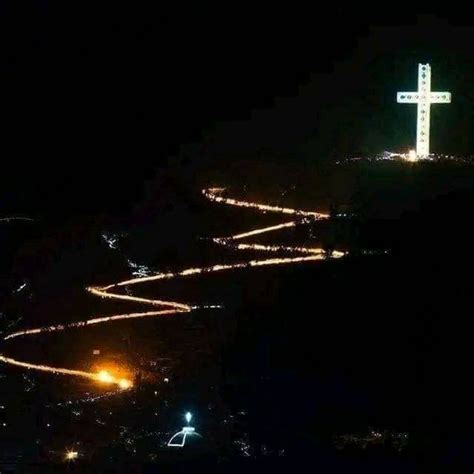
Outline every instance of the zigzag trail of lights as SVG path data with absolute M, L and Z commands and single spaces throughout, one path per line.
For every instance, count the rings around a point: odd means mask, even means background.
M 296 247 L 276 245 L 246 244 L 237 242 L 248 237 L 292 227 L 302 223 L 306 223 L 329 218 L 328 214 L 267 205 L 222 197 L 223 188 L 211 188 L 202 191 L 204 196 L 211 201 L 228 205 L 258 210 L 264 213 L 269 212 L 291 215 L 297 218 L 295 220 L 238 234 L 232 236 L 211 239 L 217 244 L 240 250 L 252 250 L 256 251 L 296 253 L 298 256 L 250 260 L 242 263 L 220 264 L 207 267 L 188 268 L 177 272 L 159 273 L 149 276 L 130 279 L 106 286 L 100 287 L 88 287 L 86 291 L 101 297 L 138 303 L 163 308 L 155 311 L 140 312 L 93 318 L 89 320 L 32 329 L 26 329 L 12 333 L 4 337 L 5 341 L 14 339 L 18 337 L 60 331 L 71 328 L 83 328 L 98 324 L 107 323 L 120 320 L 188 313 L 203 306 L 193 306 L 181 302 L 142 298 L 117 292 L 120 288 L 160 280 L 167 280 L 201 274 L 263 266 L 280 265 L 322 260 L 327 257 L 322 248 Z M 117 378 L 103 371 L 97 373 L 19 361 L 0 354 L 0 361 L 15 366 L 50 373 L 81 377 L 117 385 L 123 389 L 131 388 L 131 381 Z M 344 252 L 334 251 L 330 258 L 339 258 L 343 256 Z

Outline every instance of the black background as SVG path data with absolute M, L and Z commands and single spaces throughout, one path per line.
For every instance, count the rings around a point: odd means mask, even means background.
M 472 150 L 471 84 L 473 76 L 472 29 L 466 25 L 466 17 L 447 18 L 430 14 L 403 14 L 396 11 L 376 12 L 359 7 L 346 8 L 250 7 L 239 5 L 157 5 L 150 3 L 103 5 L 61 5 L 38 1 L 20 5 L 15 2 L 2 2 L 0 43 L 2 160 L 2 207 L 27 210 L 33 200 L 39 212 L 52 206 L 107 210 L 119 200 L 134 199 L 142 192 L 144 180 L 171 166 L 185 166 L 191 174 L 196 168 L 226 166 L 226 162 L 246 158 L 262 161 L 325 160 L 391 149 L 407 149 L 414 140 L 415 106 L 395 104 L 396 90 L 412 90 L 416 85 L 416 62 L 432 62 L 434 90 L 453 90 L 453 104 L 433 107 L 433 148 L 439 152 L 465 154 Z

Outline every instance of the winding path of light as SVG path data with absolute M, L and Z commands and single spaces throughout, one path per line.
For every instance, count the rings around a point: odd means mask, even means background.
M 296 226 L 302 224 L 329 218 L 329 214 L 268 205 L 222 197 L 223 188 L 211 188 L 203 190 L 203 195 L 211 201 L 228 205 L 258 210 L 264 213 L 269 212 L 293 215 L 297 220 L 276 225 L 256 229 L 228 237 L 214 238 L 213 242 L 233 249 L 271 252 L 296 253 L 298 256 L 249 260 L 245 262 L 228 264 L 221 264 L 205 267 L 188 268 L 177 272 L 160 272 L 150 276 L 129 279 L 106 286 L 92 286 L 85 289 L 89 292 L 100 297 L 168 308 L 152 311 L 131 313 L 92 318 L 88 320 L 17 331 L 4 337 L 5 342 L 19 337 L 59 331 L 72 328 L 81 328 L 93 325 L 129 319 L 170 315 L 181 313 L 188 313 L 201 307 L 191 305 L 181 302 L 137 297 L 117 292 L 120 288 L 160 280 L 168 280 L 177 278 L 224 271 L 275 265 L 282 265 L 322 260 L 328 257 L 322 248 L 300 247 L 277 245 L 265 245 L 253 243 L 246 244 L 235 242 L 248 237 Z M 116 385 L 122 388 L 129 388 L 132 384 L 124 379 L 119 379 L 109 374 L 97 373 L 19 361 L 0 354 L 0 361 L 11 365 L 39 371 L 81 377 Z M 339 258 L 343 256 L 344 252 L 334 251 L 330 257 Z

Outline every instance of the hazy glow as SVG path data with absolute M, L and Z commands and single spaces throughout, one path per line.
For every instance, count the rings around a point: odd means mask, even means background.
M 411 149 L 408 154 L 408 161 L 415 161 L 417 160 L 417 156 L 416 151 L 417 150 Z
M 112 375 L 106 370 L 100 370 L 96 376 L 96 380 L 103 383 L 108 384 L 113 384 L 117 385 L 120 389 L 124 390 L 128 389 L 132 387 L 132 383 L 130 380 L 123 378 L 118 378 Z
M 107 370 L 101 370 L 97 375 L 97 380 L 101 382 L 108 383 L 113 383 L 114 379 L 115 378 L 106 371 Z
M 79 328 L 84 328 L 92 325 L 115 322 L 120 320 L 162 316 L 169 316 L 206 308 L 220 308 L 220 305 L 191 305 L 184 302 L 145 298 L 119 292 L 122 288 L 149 282 L 227 271 L 259 267 L 318 261 L 327 258 L 339 258 L 345 255 L 342 251 L 334 251 L 328 256 L 322 248 L 275 245 L 265 245 L 254 243 L 242 243 L 238 241 L 249 237 L 329 218 L 328 214 L 311 211 L 300 210 L 232 199 L 222 197 L 223 187 L 203 190 L 204 196 L 211 201 L 228 205 L 253 209 L 264 213 L 269 212 L 294 215 L 298 220 L 260 228 L 226 237 L 212 239 L 217 244 L 239 250 L 248 250 L 270 252 L 291 253 L 297 255 L 260 259 L 253 259 L 238 263 L 220 264 L 203 267 L 193 267 L 174 272 L 159 272 L 154 274 L 129 279 L 105 286 L 91 286 L 85 289 L 90 293 L 100 297 L 160 308 L 155 310 L 129 313 L 98 317 L 66 324 L 60 324 L 17 331 L 4 336 L 5 342 L 21 336 L 28 336 Z M 125 390 L 134 386 L 130 380 L 116 377 L 106 370 L 91 372 L 24 362 L 0 355 L 1 362 L 28 369 L 58 374 L 87 378 L 104 384 L 115 385 L 118 389 Z M 185 416 L 189 425 L 192 415 L 187 412 Z M 183 436 L 183 445 L 185 440 L 186 432 L 180 432 Z M 165 377 L 164 382 L 170 381 Z
M 417 158 L 426 158 L 429 156 L 430 134 L 430 106 L 434 103 L 451 103 L 451 94 L 448 92 L 431 92 L 431 68 L 429 64 L 420 64 L 418 66 L 418 91 L 414 92 L 397 92 L 397 102 L 402 103 L 417 103 L 417 130 L 416 153 Z M 410 157 L 410 161 L 413 161 Z
M 123 390 L 124 390 L 128 389 L 132 387 L 132 382 L 126 379 L 120 379 L 118 383 L 120 388 Z
M 187 412 L 185 416 L 186 422 L 189 424 L 192 418 L 192 414 L 189 412 Z
M 74 460 L 78 458 L 78 452 L 76 451 L 67 451 L 66 454 L 66 460 L 70 460 L 68 461 Z

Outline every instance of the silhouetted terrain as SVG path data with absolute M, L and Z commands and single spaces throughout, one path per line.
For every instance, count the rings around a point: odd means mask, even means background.
M 311 460 L 321 468 L 373 470 L 428 468 L 444 464 L 471 466 L 472 423 L 470 367 L 472 236 L 469 218 L 474 201 L 474 169 L 457 164 L 376 163 L 344 166 L 307 167 L 295 174 L 281 166 L 235 176 L 230 168 L 219 174 L 204 170 L 192 178 L 184 173 L 161 174 L 150 180 L 139 201 L 124 202 L 124 211 L 54 218 L 55 204 L 33 223 L 2 226 L 2 272 L 3 277 L 2 329 L 78 320 L 123 310 L 117 303 L 96 301 L 82 292 L 85 285 L 112 282 L 130 274 L 126 258 L 154 268 L 175 270 L 198 264 L 238 261 L 250 257 L 214 246 L 206 237 L 246 230 L 279 219 L 205 202 L 199 193 L 200 186 L 229 185 L 228 194 L 266 202 L 333 211 L 349 215 L 259 239 L 263 241 L 301 242 L 348 250 L 350 255 L 342 260 L 283 267 L 254 269 L 148 286 L 136 293 L 174 297 L 191 303 L 222 303 L 226 309 L 166 320 L 139 321 L 19 341 L 13 353 L 68 366 L 87 366 L 94 346 L 131 364 L 146 364 L 152 360 L 165 360 L 171 386 L 150 379 L 122 398 L 80 405 L 78 419 L 56 403 L 82 398 L 88 385 L 2 366 L 9 430 L 2 435 L 3 456 L 20 451 L 24 460 L 54 461 L 51 452 L 64 449 L 65 440 L 81 438 L 93 466 L 135 466 L 199 462 L 210 468 L 218 462 L 237 469 L 248 467 L 284 470 Z M 207 446 L 177 457 L 164 452 L 154 455 L 178 423 L 184 406 L 195 408 L 199 430 L 205 434 Z M 402 450 L 385 445 L 336 449 L 335 435 L 365 433 L 370 431 L 408 434 Z M 109 249 L 101 236 L 105 231 L 120 234 L 118 250 Z M 126 426 L 136 452 L 124 450 L 120 426 Z M 94 419 L 110 408 L 115 413 L 106 426 L 94 425 Z M 27 406 L 31 420 L 18 421 Z M 22 426 L 35 425 L 25 437 Z M 26 281 L 25 293 L 14 291 Z M 44 427 L 54 419 L 54 430 Z

